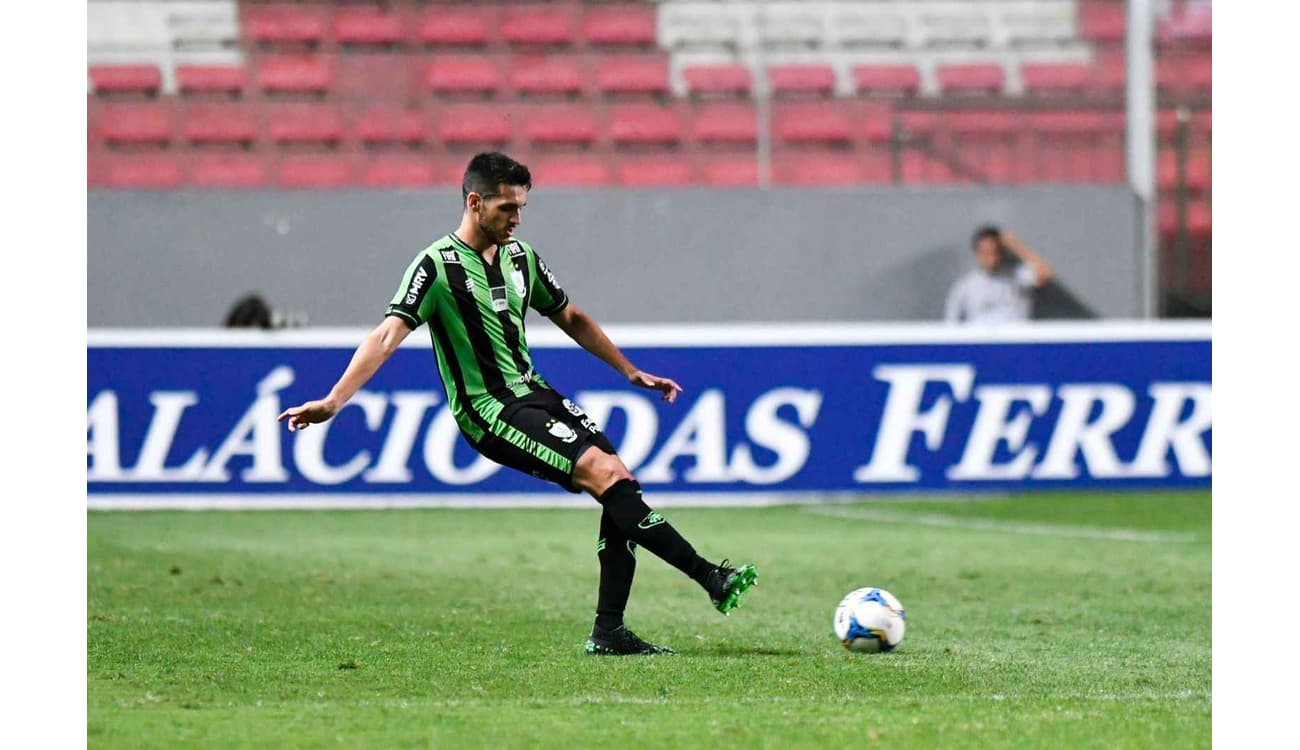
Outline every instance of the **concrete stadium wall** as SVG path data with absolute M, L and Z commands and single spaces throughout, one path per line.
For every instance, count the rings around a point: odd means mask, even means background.
M 934 320 L 941 317 L 946 289 L 972 265 L 968 239 L 976 226 L 989 221 L 1011 229 L 1056 267 L 1060 283 L 1040 297 L 1037 317 L 1138 317 L 1141 309 L 1136 202 L 1126 188 L 1053 186 L 1034 188 L 639 190 L 534 189 L 519 235 L 538 249 L 577 304 L 604 322 L 665 322 Z M 410 260 L 423 246 L 455 228 L 460 217 L 458 190 L 88 192 L 88 326 L 94 327 L 217 326 L 238 296 L 259 291 L 273 307 L 306 312 L 311 325 L 347 326 L 377 323 Z

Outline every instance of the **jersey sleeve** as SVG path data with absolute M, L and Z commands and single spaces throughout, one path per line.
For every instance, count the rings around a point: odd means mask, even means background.
M 567 295 L 556 279 L 553 273 L 540 256 L 529 247 L 529 261 L 532 268 L 529 298 L 529 304 L 540 314 L 544 316 L 551 316 L 563 310 L 569 303 Z
M 437 274 L 437 268 L 434 259 L 426 252 L 421 252 L 408 267 L 398 288 L 387 309 L 386 316 L 398 317 L 413 330 L 429 320 L 433 310 L 434 298 L 432 291 Z
M 951 323 L 963 322 L 964 314 L 964 278 L 953 284 L 949 291 L 945 302 L 944 315 L 944 321 Z

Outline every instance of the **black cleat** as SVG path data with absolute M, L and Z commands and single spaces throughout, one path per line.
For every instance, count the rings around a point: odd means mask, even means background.
M 623 625 L 611 631 L 594 628 L 585 645 L 585 653 L 589 655 L 639 655 L 676 654 L 674 650 L 644 641 Z
M 738 568 L 728 567 L 730 560 L 724 559 L 721 564 L 710 573 L 707 579 L 706 588 L 716 609 L 724 615 L 739 605 L 740 598 L 751 586 L 756 585 L 758 574 L 754 564 L 745 564 Z

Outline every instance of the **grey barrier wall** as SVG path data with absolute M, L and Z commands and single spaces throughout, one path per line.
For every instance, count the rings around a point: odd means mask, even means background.
M 1140 317 L 1137 203 L 1125 188 L 1055 186 L 1030 188 L 948 188 L 592 190 L 534 188 L 518 235 L 535 246 L 578 305 L 606 323 L 939 320 L 948 287 L 973 264 L 968 240 L 975 227 L 988 221 L 1012 230 L 1056 267 L 1059 283 L 1040 298 L 1037 317 Z M 412 257 L 431 241 L 455 229 L 460 217 L 460 191 L 445 187 L 437 190 L 88 192 L 88 326 L 95 327 L 219 326 L 235 299 L 255 290 L 274 307 L 305 312 L 311 325 L 362 326 L 377 323 Z

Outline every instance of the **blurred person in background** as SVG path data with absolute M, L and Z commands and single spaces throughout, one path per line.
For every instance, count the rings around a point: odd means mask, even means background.
M 977 266 L 958 280 L 950 290 L 945 304 L 944 319 L 949 322 L 992 323 L 1025 321 L 1032 318 L 1034 292 L 1052 281 L 1054 271 L 1048 263 L 1030 250 L 1013 234 L 987 224 L 977 230 L 971 240 Z

